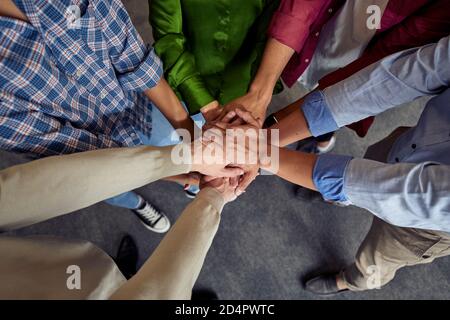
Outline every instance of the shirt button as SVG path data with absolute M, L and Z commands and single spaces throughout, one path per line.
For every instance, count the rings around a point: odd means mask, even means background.
M 102 100 L 103 99 L 105 98 L 107 94 L 105 92 L 101 92 L 101 96 L 100 94 Z
M 321 32 L 316 32 L 315 35 L 317 37 L 319 37 L 320 33 Z
M 136 135 L 136 133 L 131 133 L 130 135 L 131 137 L 135 137 Z
M 305 63 L 309 63 L 311 61 L 309 59 L 305 59 Z
M 399 158 L 395 158 L 395 160 L 397 163 L 401 161 L 400 160 Z
M 77 70 L 76 75 L 77 77 L 81 77 L 83 75 L 83 71 L 81 70 Z
M 329 13 L 332 13 L 333 11 L 332 7 L 331 9 L 330 7 L 328 10 Z
M 416 144 L 412 144 L 412 149 L 416 149 L 417 147 L 417 145 Z

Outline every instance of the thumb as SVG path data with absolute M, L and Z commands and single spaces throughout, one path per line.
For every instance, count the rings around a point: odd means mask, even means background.
M 224 177 L 234 177 L 239 176 L 244 174 L 244 170 L 242 168 L 234 167 L 226 167 L 221 170 L 221 176 Z
M 256 173 L 249 172 L 245 173 L 238 186 L 236 192 L 237 190 L 237 194 L 239 195 L 245 192 L 245 191 L 249 186 L 256 178 L 259 174 L 260 173 Z

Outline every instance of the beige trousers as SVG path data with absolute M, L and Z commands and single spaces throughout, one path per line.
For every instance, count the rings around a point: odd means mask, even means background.
M 343 271 L 343 279 L 351 291 L 360 291 L 380 288 L 390 282 L 394 278 L 397 271 L 403 267 L 429 263 L 433 262 L 437 258 L 450 255 L 450 234 L 440 232 L 407 228 L 402 228 L 391 225 L 375 217 L 369 232 L 359 249 L 354 263 Z
M 359 291 L 380 288 L 390 282 L 394 278 L 397 271 L 403 267 L 429 263 L 433 262 L 437 258 L 450 255 L 450 234 L 442 232 L 409 228 L 403 228 L 391 225 L 374 216 L 371 228 L 359 249 L 354 263 L 342 272 L 343 279 L 351 291 Z M 399 128 L 388 137 L 380 142 L 370 147 L 367 152 L 365 158 L 385 162 L 389 152 L 393 144 L 400 135 L 405 132 L 405 128 Z

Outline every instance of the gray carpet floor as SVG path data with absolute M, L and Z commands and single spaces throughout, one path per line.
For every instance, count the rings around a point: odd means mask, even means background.
M 352 262 L 355 252 L 368 230 L 372 219 L 370 213 L 357 208 L 340 208 L 321 202 L 304 202 L 295 196 L 296 187 L 273 176 L 261 176 L 242 197 L 225 208 L 220 228 L 206 260 L 197 285 L 214 289 L 222 299 L 320 299 L 302 290 L 301 281 L 305 276 L 321 271 L 334 271 Z M 88 239 L 114 257 L 121 238 L 126 234 L 132 235 L 139 247 L 140 263 L 144 262 L 163 237 L 147 231 L 132 213 L 100 203 L 83 210 L 10 233 L 21 235 L 45 234 L 78 239 Z M 408 268 L 400 271 L 394 281 L 381 290 L 361 293 L 344 293 L 335 299 L 450 299 L 450 258 L 443 258 L 432 264 Z M 367 146 L 386 136 L 397 126 L 415 124 L 425 101 L 421 100 L 382 115 L 377 120 L 368 137 L 361 139 L 347 129 L 342 129 L 338 134 L 336 153 L 362 156 Z M 138 191 L 175 221 L 189 201 L 177 185 L 166 182 L 156 182 Z M 145 41 L 151 43 L 151 30 L 147 22 L 148 9 L 147 1 L 130 0 L 124 1 L 134 22 Z M 273 112 L 305 94 L 301 88 L 295 87 L 274 98 L 271 108 Z M 4 168 L 25 161 L 22 156 L 0 151 L 0 167 Z

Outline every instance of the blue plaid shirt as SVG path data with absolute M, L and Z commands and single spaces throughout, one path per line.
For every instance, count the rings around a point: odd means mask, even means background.
M 8 150 L 44 156 L 120 146 L 133 146 L 142 144 L 138 132 L 151 135 L 151 104 L 144 94 L 145 90 L 154 87 L 162 77 L 162 63 L 153 51 L 146 47 L 135 29 L 125 8 L 119 0 L 15 0 L 16 4 L 28 18 L 30 23 L 0 16 L 0 148 Z M 71 14 L 74 8 L 79 9 L 79 19 L 72 20 L 75 16 Z

